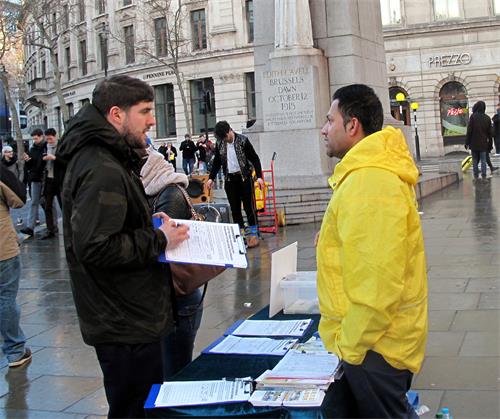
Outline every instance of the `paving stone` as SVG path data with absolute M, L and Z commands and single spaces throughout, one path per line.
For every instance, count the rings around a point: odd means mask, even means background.
M 0 406 L 6 409 L 26 410 L 28 407 L 35 410 L 56 411 L 61 411 L 97 390 L 102 384 L 102 380 L 98 378 L 42 376 L 30 383 L 29 387 L 19 389 L 0 398 Z M 45 417 L 51 417 L 50 415 Z
M 464 310 L 473 309 L 477 307 L 479 302 L 480 294 L 478 293 L 435 293 L 433 294 L 429 294 L 429 310 L 440 310 L 445 309 Z
M 464 332 L 429 332 L 427 342 L 425 356 L 454 356 L 458 355 L 461 346 L 464 338 Z
M 495 332 L 467 332 L 459 354 L 461 356 L 496 356 L 500 357 L 500 335 L 498 330 Z
M 500 406 L 499 402 L 500 398 L 500 393 L 497 391 L 449 391 L 451 390 L 445 392 L 442 401 L 442 407 L 449 406 L 451 415 L 456 418 L 483 418 L 488 419 L 500 417 Z
M 443 292 L 464 292 L 465 289 L 469 280 L 467 279 L 453 279 L 435 278 L 431 278 L 431 275 L 429 275 L 428 280 L 428 288 L 431 293 L 438 292 L 436 293 Z
M 429 331 L 445 331 L 449 330 L 455 316 L 457 312 L 454 310 L 432 310 L 428 312 Z
M 440 409 L 441 403 L 442 398 L 445 392 L 441 390 L 418 390 L 420 404 L 425 405 L 429 408 L 429 412 L 422 417 L 425 419 L 429 418 L 434 418 L 434 414 Z
M 468 283 L 466 288 L 466 292 L 500 292 L 500 278 L 496 278 L 476 279 L 470 279 Z
M 104 387 L 101 387 L 100 389 L 84 398 L 71 406 L 64 411 L 67 413 L 79 413 L 89 415 L 100 415 L 108 410 L 108 405 L 105 394 Z
M 500 310 L 466 310 L 462 311 L 458 311 L 451 325 L 451 330 L 478 331 L 485 331 L 494 332 L 499 330 L 500 322 Z
M 414 389 L 455 390 L 498 390 L 500 382 L 499 357 L 481 357 L 471 356 L 469 357 L 429 357 L 425 358 L 422 368 L 418 375 L 414 380 L 413 385 Z
M 481 309 L 500 309 L 500 294 L 498 293 L 481 293 L 481 295 L 478 308 Z

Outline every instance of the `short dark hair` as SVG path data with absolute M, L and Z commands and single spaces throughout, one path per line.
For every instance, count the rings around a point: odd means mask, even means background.
M 43 133 L 42 129 L 38 128 L 37 128 L 33 130 L 30 135 L 33 136 L 43 136 Z
M 227 135 L 231 129 L 230 124 L 226 121 L 220 121 L 216 123 L 215 130 L 215 137 L 220 140 L 224 139 Z
M 342 116 L 345 126 L 354 116 L 358 119 L 363 129 L 365 135 L 369 135 L 382 129 L 383 123 L 383 107 L 378 97 L 372 88 L 363 84 L 352 84 L 338 89 L 334 94 L 332 101 L 338 100 L 338 109 Z
M 140 79 L 134 78 L 124 75 L 115 75 L 100 81 L 96 86 L 92 94 L 92 103 L 99 111 L 105 117 L 113 106 L 117 106 L 125 110 L 141 102 L 152 102 L 154 99 L 154 93 L 152 87 Z
M 56 136 L 57 134 L 55 129 L 53 128 L 49 128 L 45 130 L 44 134 L 47 135 L 52 136 Z

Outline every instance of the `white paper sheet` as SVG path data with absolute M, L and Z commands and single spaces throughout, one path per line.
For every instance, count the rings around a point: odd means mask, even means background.
M 271 275 L 270 288 L 270 296 L 269 317 L 271 318 L 281 310 L 284 308 L 282 291 L 280 288 L 280 280 L 289 274 L 297 271 L 297 261 L 298 243 L 294 242 L 284 248 L 272 253 Z
M 334 354 L 318 352 L 305 353 L 294 349 L 288 352 L 279 362 L 268 375 L 268 377 L 278 376 L 283 377 L 294 377 L 299 378 L 301 377 L 314 379 L 315 378 L 323 378 L 332 376 L 337 368 L 339 363 L 338 357 Z
M 303 320 L 246 320 L 235 329 L 232 333 L 233 335 L 242 336 L 283 336 L 302 337 L 313 319 L 305 319 Z
M 297 341 L 297 339 L 277 339 L 261 338 L 239 337 L 231 335 L 225 337 L 222 341 L 207 351 L 210 353 L 231 354 L 244 354 L 267 355 L 284 355 Z
M 182 243 L 174 249 L 165 251 L 165 261 L 174 262 L 193 263 L 220 266 L 226 266 L 240 268 L 247 268 L 246 252 L 244 242 L 241 236 L 238 224 L 217 223 L 176 219 L 174 220 L 178 225 L 185 224 L 189 226 L 189 234 L 190 238 Z
M 229 381 L 221 380 L 214 380 L 210 381 L 165 382 L 161 386 L 155 402 L 156 407 L 188 406 L 221 403 L 241 402 L 249 399 L 252 388 L 251 382 L 242 380 Z

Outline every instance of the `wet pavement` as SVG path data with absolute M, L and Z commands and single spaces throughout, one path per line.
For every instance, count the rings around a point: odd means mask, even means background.
M 499 373 L 500 256 L 499 224 L 500 204 L 500 174 L 485 181 L 474 182 L 468 174 L 462 182 L 430 196 L 421 202 L 422 217 L 428 265 L 430 329 L 426 357 L 420 374 L 414 378 L 413 387 L 419 392 L 421 402 L 432 409 L 425 417 L 432 417 L 439 407 L 449 406 L 454 418 L 499 418 Z M 54 239 L 46 240 L 28 239 L 22 245 L 22 277 L 18 299 L 22 310 L 22 325 L 34 354 L 32 363 L 26 367 L 9 370 L 5 357 L 0 358 L 0 418 L 83 418 L 104 417 L 107 411 L 100 370 L 93 350 L 82 342 L 71 293 L 62 237 Z M 271 252 L 295 241 L 299 243 L 298 270 L 314 270 L 316 266 L 313 239 L 319 224 L 288 226 L 275 236 L 266 234 L 259 248 L 249 250 L 249 270 L 228 270 L 210 283 L 206 299 L 203 320 L 196 342 L 197 352 L 222 334 L 224 330 L 236 320 L 254 313 L 268 304 Z

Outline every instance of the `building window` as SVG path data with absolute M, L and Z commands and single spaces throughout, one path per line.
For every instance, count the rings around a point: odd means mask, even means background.
M 246 12 L 247 34 L 249 44 L 254 42 L 254 17 L 253 4 L 253 0 L 247 0 L 246 3 Z
M 159 138 L 163 138 L 176 135 L 175 107 L 174 98 L 174 89 L 172 84 L 165 84 L 154 87 L 155 93 L 155 104 L 157 136 Z
M 200 10 L 192 11 L 191 14 L 192 36 L 193 50 L 206 49 L 207 47 L 206 28 L 205 9 Z
M 96 0 L 96 10 L 98 15 L 103 14 L 105 13 L 106 7 L 106 0 Z
M 496 15 L 500 15 L 500 0 L 494 0 L 494 14 Z
M 87 104 L 91 103 L 90 102 L 90 99 L 86 98 L 81 100 L 80 101 L 80 108 L 81 108 Z
M 397 25 L 401 23 L 401 4 L 400 0 L 380 0 L 381 6 L 382 23 L 385 27 L 385 25 Z
M 87 49 L 86 40 L 81 40 L 79 44 L 80 54 L 80 66 L 82 76 L 87 74 Z
M 84 22 L 85 20 L 85 1 L 83 0 L 79 0 L 78 3 L 78 14 L 79 22 Z
M 108 47 L 108 41 L 107 34 L 102 32 L 99 35 L 99 49 L 100 65 L 100 69 L 104 71 L 106 76 L 107 75 L 108 63 L 108 53 L 107 55 Z
M 166 22 L 166 18 L 162 17 L 154 20 L 155 37 L 156 55 L 159 56 L 167 56 L 167 43 Z
M 70 67 L 71 61 L 71 53 L 70 48 L 69 46 L 65 48 L 65 56 L 66 72 L 67 80 L 70 81 L 71 79 L 71 71 Z
M 126 64 L 134 63 L 135 61 L 135 51 L 134 46 L 135 42 L 134 37 L 134 29 L 133 25 L 129 25 L 129 26 L 124 27 L 125 50 L 125 58 Z
M 256 119 L 256 111 L 255 88 L 255 76 L 253 72 L 245 74 L 246 84 L 246 92 L 247 108 L 248 120 Z
M 403 121 L 404 125 L 410 125 L 410 121 L 411 117 L 410 112 L 410 107 L 408 99 L 408 93 L 403 89 L 399 87 L 390 87 L 389 91 L 391 110 L 391 114 L 395 119 L 399 121 Z M 400 104 L 396 99 L 396 95 L 399 93 L 403 93 L 406 99 Z
M 132 4 L 132 0 L 123 0 L 123 6 L 127 6 Z
M 459 18 L 460 16 L 459 0 L 434 0 L 434 11 L 436 20 L 445 20 L 450 19 Z
M 47 61 L 43 60 L 41 62 L 41 75 L 42 79 L 45 79 L 46 77 L 46 62 Z
M 69 28 L 69 8 L 68 4 L 64 4 L 66 5 L 63 5 L 63 29 L 66 30 Z
M 192 80 L 190 83 L 193 129 L 193 133 L 197 134 L 205 130 L 205 114 L 207 121 L 208 131 L 213 131 L 216 123 L 215 102 L 213 79 L 211 78 L 206 78 L 204 79 Z
M 469 117 L 467 92 L 465 88 L 461 83 L 453 81 L 445 84 L 440 91 L 440 104 L 441 126 L 444 145 L 459 144 L 463 144 L 465 138 Z
M 74 107 L 73 103 L 69 103 L 67 104 L 68 116 L 68 120 L 72 118 L 74 115 Z

